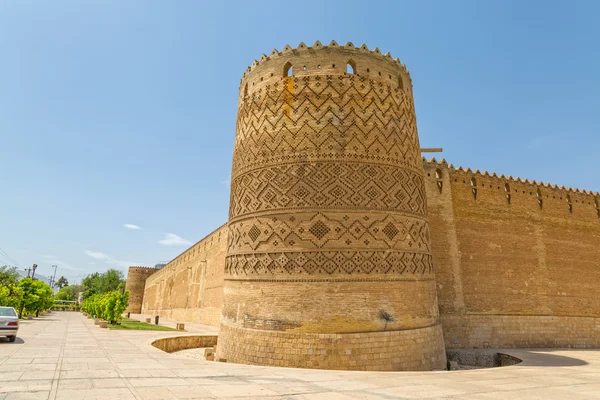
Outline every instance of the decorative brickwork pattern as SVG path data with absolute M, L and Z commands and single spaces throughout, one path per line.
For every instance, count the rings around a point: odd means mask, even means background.
M 329 46 L 304 47 L 265 58 L 243 77 L 241 86 L 232 170 L 230 214 L 222 326 L 238 327 L 233 336 L 256 325 L 265 331 L 264 341 L 268 340 L 268 331 L 295 331 L 307 334 L 418 329 L 439 324 L 435 294 L 425 191 L 410 78 L 405 68 L 390 58 L 350 46 L 341 49 L 334 43 Z M 301 287 L 308 299 L 321 296 L 323 290 L 349 291 L 338 303 L 324 305 L 315 301 L 290 315 L 285 311 L 298 303 L 290 292 Z M 367 284 L 369 300 L 357 307 L 355 293 L 359 289 L 352 282 Z M 232 346 L 219 351 L 219 357 L 241 361 Z M 230 342 L 244 346 L 245 334 Z M 262 285 L 262 291 L 246 286 L 244 282 Z M 408 298 L 418 299 L 422 304 L 410 306 Z M 435 349 L 443 359 L 443 344 Z M 385 368 L 396 368 L 390 360 Z

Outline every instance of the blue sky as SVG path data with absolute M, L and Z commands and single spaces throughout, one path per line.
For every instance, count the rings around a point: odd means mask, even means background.
M 23 268 L 37 262 L 39 274 L 51 275 L 51 264 L 59 264 L 58 274 L 77 281 L 90 272 L 169 260 L 226 221 L 229 197 L 229 182 L 239 80 L 246 67 L 263 53 L 289 45 L 351 41 L 388 51 L 407 65 L 413 79 L 421 146 L 445 148 L 443 156 L 452 164 L 600 191 L 600 176 L 597 172 L 600 140 L 600 23 L 600 1 L 372 1 L 232 2 L 170 1 L 0 1 L 0 247 Z M 0 263 L 9 261 L 0 252 Z

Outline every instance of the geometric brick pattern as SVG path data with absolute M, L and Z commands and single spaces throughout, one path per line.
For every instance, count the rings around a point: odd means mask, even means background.
M 426 206 L 423 177 L 419 174 L 396 166 L 361 163 L 320 162 L 312 164 L 280 164 L 250 171 L 236 177 L 231 183 L 232 205 L 230 219 L 261 211 L 267 208 L 280 210 L 331 209 L 364 209 L 413 213 L 420 215 L 426 214 Z
M 394 250 L 429 253 L 430 238 L 428 224 L 420 218 L 408 217 L 385 213 L 358 213 L 318 212 L 316 213 L 272 214 L 252 217 L 230 223 L 229 230 L 229 254 L 266 251 L 270 250 L 287 251 L 330 248 L 376 250 Z
M 237 276 L 242 276 L 246 279 L 257 278 L 274 278 L 289 279 L 292 274 L 296 280 L 304 276 L 318 279 L 319 275 L 331 275 L 384 274 L 409 275 L 431 275 L 433 271 L 431 255 L 422 253 L 395 252 L 385 251 L 340 251 L 318 252 L 303 251 L 295 253 L 291 252 L 279 253 L 258 253 L 235 255 L 230 255 L 226 262 L 226 271 L 230 279 Z
M 430 251 L 425 192 L 412 94 L 399 87 L 396 80 L 385 81 L 350 75 L 295 76 L 275 79 L 240 100 L 232 171 L 228 255 L 226 274 L 231 277 L 302 273 L 312 275 L 341 273 L 346 274 L 430 274 L 432 270 Z M 377 262 L 368 261 L 375 252 L 393 250 L 399 252 L 376 256 Z M 349 250 L 354 256 L 350 258 L 335 256 Z M 293 261 L 298 257 L 312 261 L 304 264 Z M 318 251 L 328 252 L 328 256 L 317 257 Z M 318 264 L 317 259 L 329 265 Z M 289 265 L 280 265 L 285 260 Z
M 327 161 L 362 161 L 380 163 L 422 171 L 412 95 L 408 92 L 399 89 L 397 84 L 350 74 L 346 75 L 323 75 L 281 78 L 249 95 L 241 102 L 238 112 L 237 126 L 233 165 L 233 178 L 255 167 L 286 162 L 316 161 L 320 159 Z

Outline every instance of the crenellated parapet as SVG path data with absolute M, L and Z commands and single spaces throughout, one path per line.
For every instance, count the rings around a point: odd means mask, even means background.
M 393 58 L 389 52 L 383 54 L 378 48 L 370 49 L 364 44 L 358 47 L 349 42 L 344 45 L 339 45 L 333 40 L 327 45 L 323 45 L 317 40 L 311 47 L 301 42 L 296 48 L 286 45 L 282 51 L 275 49 L 268 55 L 264 54 L 247 68 L 240 82 L 240 98 L 251 96 L 257 96 L 272 78 L 279 79 L 289 77 L 300 79 L 312 76 L 352 76 L 393 84 L 407 90 L 412 91 L 412 82 L 409 72 L 404 64 L 397 58 Z
M 444 174 L 450 177 L 449 181 L 455 191 L 461 187 L 470 192 L 473 201 L 484 201 L 519 208 L 534 210 L 545 210 L 567 214 L 583 218 L 596 217 L 600 218 L 600 193 L 593 191 L 561 186 L 544 182 L 517 177 L 500 175 L 486 171 L 474 170 L 448 164 L 445 159 L 437 160 L 433 158 L 428 160 L 423 157 L 422 159 L 427 179 L 435 181 L 440 193 L 444 191 Z

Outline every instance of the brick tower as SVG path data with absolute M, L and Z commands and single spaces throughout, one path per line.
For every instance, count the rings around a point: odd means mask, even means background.
M 126 281 L 125 290 L 130 291 L 129 303 L 126 312 L 130 312 L 136 314 L 140 314 L 142 308 L 146 279 L 158 270 L 154 268 L 137 266 L 133 266 L 128 269 Z
M 439 317 L 430 246 L 423 172 L 410 77 L 404 65 L 376 49 L 316 43 L 311 47 L 286 48 L 261 57 L 250 66 L 241 81 L 232 175 L 228 250 L 224 288 L 224 302 L 217 357 L 232 362 L 310 368 L 381 370 L 427 370 L 445 368 L 445 353 Z

